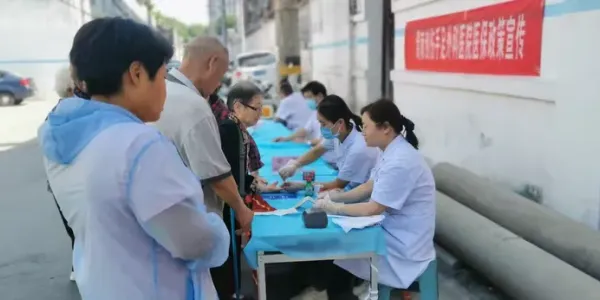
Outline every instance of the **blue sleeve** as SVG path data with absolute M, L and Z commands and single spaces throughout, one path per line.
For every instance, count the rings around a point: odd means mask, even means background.
M 229 234 L 221 218 L 213 213 L 207 213 L 204 203 L 203 192 L 199 181 L 188 168 L 184 165 L 172 143 L 163 138 L 158 138 L 144 145 L 132 162 L 127 183 L 127 189 L 131 210 L 144 230 L 174 257 L 186 260 L 193 260 L 207 268 L 220 265 L 227 259 L 229 244 Z

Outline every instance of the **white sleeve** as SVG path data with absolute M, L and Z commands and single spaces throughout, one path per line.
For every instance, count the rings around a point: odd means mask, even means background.
M 323 139 L 323 142 L 322 140 L 321 144 L 327 151 L 334 151 L 335 149 L 335 140 L 337 139 Z
M 371 159 L 369 152 L 369 148 L 363 147 L 362 149 L 358 149 L 355 151 L 352 149 L 346 153 L 342 154 L 345 156 L 344 162 L 342 166 L 338 166 L 339 170 L 337 178 L 341 180 L 351 182 L 362 183 L 369 178 L 372 168 L 373 164 L 369 163 Z
M 276 118 L 283 120 L 288 121 L 288 120 L 292 114 L 292 112 L 289 106 L 289 98 L 288 100 L 287 98 L 282 100 L 280 105 L 277 110 L 276 114 Z
M 389 164 L 382 164 L 374 179 L 373 190 L 371 196 L 371 200 L 390 208 L 400 210 L 408 198 L 415 186 L 418 176 L 416 176 L 414 168 L 410 168 L 410 166 L 406 166 L 387 163 Z

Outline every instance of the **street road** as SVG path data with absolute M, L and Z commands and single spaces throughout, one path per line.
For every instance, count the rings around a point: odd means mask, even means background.
M 35 140 L 38 128 L 55 101 L 35 99 L 26 101 L 22 105 L 13 107 L 0 107 L 0 300 L 27 300 L 36 299 L 59 300 L 78 300 L 79 296 L 75 285 L 69 281 L 70 267 L 70 242 L 63 229 L 59 215 L 52 199 L 46 191 L 40 151 Z
M 15 107 L 0 107 L 0 300 L 30 300 L 34 299 L 53 300 L 80 300 L 75 284 L 69 281 L 71 262 L 70 242 L 63 228 L 58 212 L 52 199 L 46 190 L 46 185 L 40 150 L 36 141 L 37 129 L 57 101 L 53 96 L 45 100 L 35 99 Z M 478 300 L 483 298 L 471 295 L 454 279 L 441 273 L 440 278 L 440 300 Z M 244 290 L 253 290 L 249 270 L 245 269 Z

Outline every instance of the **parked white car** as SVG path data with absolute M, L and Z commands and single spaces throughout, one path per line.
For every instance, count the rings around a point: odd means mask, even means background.
M 275 87 L 278 79 L 278 60 L 275 53 L 268 51 L 257 51 L 255 52 L 248 52 L 240 54 L 237 56 L 234 62 L 236 67 L 233 76 L 233 83 L 240 80 L 244 80 L 253 79 L 261 82 L 265 85 L 270 84 Z M 270 93 L 275 98 L 276 89 L 271 89 Z

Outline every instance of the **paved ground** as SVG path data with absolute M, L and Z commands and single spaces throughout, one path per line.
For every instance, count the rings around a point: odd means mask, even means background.
M 70 243 L 64 231 L 54 203 L 45 188 L 45 178 L 42 166 L 40 151 L 35 140 L 36 132 L 48 111 L 53 107 L 55 101 L 32 100 L 16 107 L 0 107 L 0 300 L 29 300 L 33 299 L 56 300 L 79 300 L 79 296 L 75 285 L 68 280 L 70 269 Z M 440 274 L 440 300 L 478 300 L 483 298 L 470 295 L 460 283 L 451 276 Z M 248 275 L 244 283 L 244 290 L 252 290 L 252 285 Z
M 37 299 L 60 300 L 75 300 L 79 299 L 76 287 L 69 282 L 68 277 L 70 270 L 70 242 L 62 230 L 59 216 L 52 200 L 45 190 L 45 179 L 42 167 L 40 152 L 34 139 L 37 128 L 53 105 L 50 101 L 33 100 L 16 107 L 0 107 L 0 298 L 4 300 L 24 300 Z

